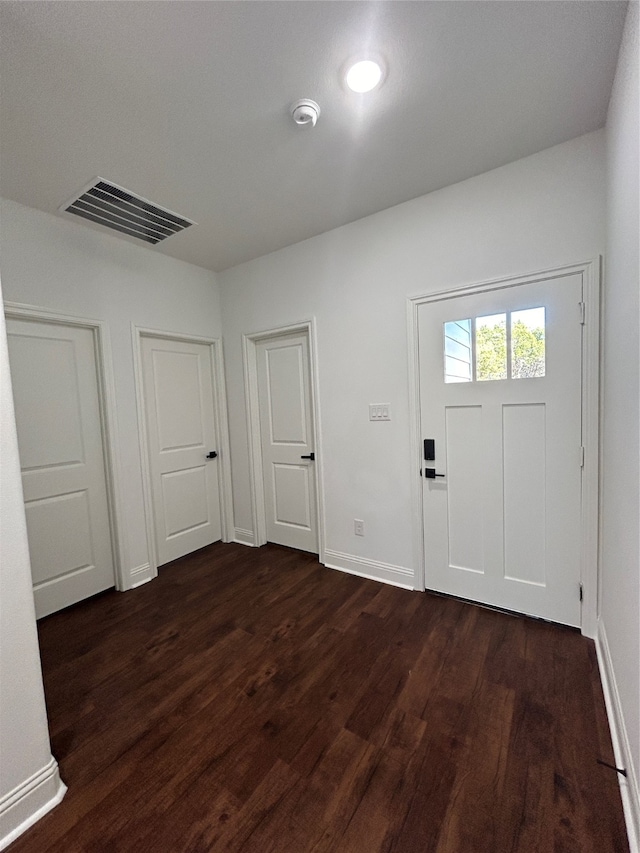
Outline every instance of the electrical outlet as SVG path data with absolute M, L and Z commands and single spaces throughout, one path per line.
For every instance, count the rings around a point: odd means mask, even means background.
M 360 536 L 364 536 L 364 521 L 359 519 L 354 519 L 354 534 Z
M 390 403 L 385 404 L 369 404 L 369 421 L 390 421 Z

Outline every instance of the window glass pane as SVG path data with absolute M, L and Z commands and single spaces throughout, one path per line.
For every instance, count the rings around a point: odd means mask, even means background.
M 445 383 L 462 382 L 472 382 L 472 356 L 471 333 L 471 319 L 455 321 L 444 323 L 444 363 Z
M 476 318 L 476 380 L 498 380 L 507 379 L 506 314 L 498 314 Z
M 545 375 L 545 307 L 540 307 L 511 313 L 511 330 L 512 378 L 517 379 L 521 378 L 540 377 Z

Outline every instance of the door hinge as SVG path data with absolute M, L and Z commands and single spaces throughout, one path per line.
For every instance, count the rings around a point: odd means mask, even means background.
M 586 321 L 586 306 L 584 301 L 579 302 L 580 318 L 580 323 L 581 325 L 585 325 Z
M 579 598 L 580 602 L 583 602 L 583 585 L 581 582 L 579 585 Z
M 584 468 L 585 460 L 585 447 L 581 445 L 580 450 L 580 468 Z

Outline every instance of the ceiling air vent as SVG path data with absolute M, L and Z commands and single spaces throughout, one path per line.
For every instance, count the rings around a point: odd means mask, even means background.
M 95 223 L 152 244 L 156 244 L 196 223 L 152 203 L 147 200 L 101 178 L 98 178 L 58 210 L 80 216 Z

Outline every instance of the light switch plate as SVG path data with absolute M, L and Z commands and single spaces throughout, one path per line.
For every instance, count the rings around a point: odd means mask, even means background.
M 369 421 L 390 421 L 390 403 L 385 403 L 383 404 L 369 404 Z

